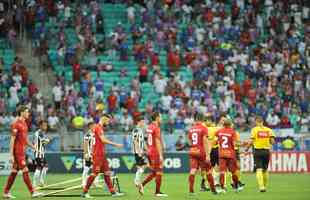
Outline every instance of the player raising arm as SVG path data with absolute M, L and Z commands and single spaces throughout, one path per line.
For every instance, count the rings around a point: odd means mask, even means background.
M 36 192 L 33 187 L 29 175 L 29 171 L 26 165 L 25 152 L 27 146 L 31 147 L 32 149 L 36 149 L 28 140 L 28 126 L 26 121 L 29 117 L 29 109 L 25 106 L 20 106 L 17 110 L 18 118 L 11 124 L 11 130 L 10 153 L 10 161 L 12 164 L 12 168 L 11 173 L 8 178 L 6 184 L 4 188 L 4 192 L 3 197 L 6 198 L 17 198 L 10 194 L 10 190 L 14 182 L 16 177 L 19 170 L 21 170 L 23 174 L 23 179 L 32 197 L 40 197 L 41 193 Z
M 236 175 L 237 169 L 237 165 L 235 147 L 237 142 L 236 131 L 232 128 L 232 124 L 230 120 L 225 118 L 224 122 L 223 127 L 216 132 L 215 136 L 217 137 L 217 141 L 219 145 L 219 160 L 220 180 L 221 190 L 218 192 L 222 193 L 226 193 L 225 182 L 225 174 L 228 167 L 228 170 L 232 173 L 233 185 L 237 192 L 243 189 L 242 187 L 238 185 L 239 181 L 237 174 Z
M 270 150 L 274 142 L 274 138 L 275 136 L 272 130 L 264 125 L 263 119 L 261 117 L 257 117 L 256 120 L 256 127 L 254 127 L 251 131 L 251 141 L 248 147 L 253 146 L 254 148 L 254 164 L 256 172 L 256 176 L 260 192 L 266 192 L 266 190 L 268 179 L 268 168 L 270 156 Z
M 188 133 L 188 137 L 190 144 L 189 154 L 190 160 L 190 172 L 188 180 L 189 180 L 189 191 L 190 195 L 194 195 L 194 182 L 196 173 L 199 168 L 207 174 L 207 179 L 209 183 L 211 190 L 215 195 L 217 193 L 216 192 L 214 184 L 214 180 L 212 174 L 212 169 L 210 161 L 211 142 L 209 142 L 208 135 L 208 130 L 203 124 L 201 121 L 202 120 L 202 116 L 200 114 L 196 114 L 195 117 L 196 123 L 189 129 Z
M 147 147 L 149 164 L 151 171 L 151 173 L 146 178 L 143 182 L 142 185 L 143 187 L 153 179 L 155 178 L 156 186 L 155 196 L 160 197 L 167 197 L 168 195 L 161 192 L 160 188 L 161 188 L 163 169 L 163 155 L 162 142 L 160 128 L 160 115 L 158 112 L 154 112 L 151 117 L 152 123 L 148 126 L 146 131 L 147 135 Z
M 123 196 L 123 194 L 121 193 L 116 192 L 112 184 L 110 174 L 111 174 L 105 154 L 105 144 L 109 144 L 114 146 L 118 148 L 120 148 L 124 145 L 116 143 L 115 143 L 107 139 L 104 135 L 104 127 L 108 125 L 110 119 L 108 115 L 104 115 L 100 120 L 98 124 L 97 124 L 93 127 L 93 131 L 95 140 L 94 139 L 95 142 L 93 146 L 93 151 L 92 155 L 93 165 L 92 174 L 88 177 L 86 185 L 83 189 L 82 197 L 85 198 L 93 198 L 89 195 L 88 191 L 98 174 L 102 172 L 104 173 L 104 180 L 110 192 L 113 197 L 119 196 Z

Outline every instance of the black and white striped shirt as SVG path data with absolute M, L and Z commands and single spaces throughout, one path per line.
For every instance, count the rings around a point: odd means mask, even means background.
M 45 145 L 49 142 L 49 138 L 45 135 L 45 133 L 41 132 L 43 131 L 39 129 L 39 130 L 36 131 L 34 135 L 35 136 L 34 141 L 35 150 L 34 154 L 35 158 L 44 158 L 45 156 Z
M 132 134 L 132 141 L 133 153 L 143 153 L 144 149 L 145 142 L 144 133 L 143 129 L 139 127 L 137 127 L 133 129 Z
M 90 129 L 84 136 L 84 144 L 86 144 L 86 149 L 83 150 L 86 151 L 87 154 L 89 158 L 92 156 L 92 150 L 94 139 L 94 137 Z

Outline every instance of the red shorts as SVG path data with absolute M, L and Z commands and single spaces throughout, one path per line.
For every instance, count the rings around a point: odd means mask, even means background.
M 160 157 L 158 154 L 150 154 L 148 155 L 149 165 L 150 169 L 156 171 L 162 171 L 163 167 L 163 163 L 161 162 Z
M 206 161 L 206 155 L 204 154 L 202 154 L 198 156 L 194 156 L 190 155 L 189 157 L 190 165 L 190 169 L 197 169 L 197 171 L 200 167 L 202 169 L 200 170 L 206 171 L 210 170 L 212 168 L 211 163 Z
M 14 169 L 19 170 L 23 170 L 26 166 L 27 168 L 25 156 L 23 155 L 15 155 L 14 158 L 15 159 L 13 164 L 12 167 Z
M 227 167 L 229 171 L 233 173 L 237 170 L 237 160 L 234 158 L 219 158 L 219 169 L 221 172 L 225 172 L 227 169 Z
M 93 164 L 92 169 L 93 173 L 108 172 L 110 171 L 109 164 L 106 158 L 95 158 L 97 159 L 93 159 Z

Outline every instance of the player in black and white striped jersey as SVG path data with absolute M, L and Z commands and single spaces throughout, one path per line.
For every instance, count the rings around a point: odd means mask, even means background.
M 137 169 L 135 176 L 135 180 L 134 181 L 135 185 L 139 188 L 139 191 L 142 196 L 143 192 L 143 187 L 141 183 L 141 178 L 145 168 L 147 164 L 145 160 L 145 133 L 144 135 L 145 130 L 145 126 L 144 121 L 141 116 L 139 118 L 136 123 L 137 123 L 135 128 L 133 129 L 132 134 L 132 149 L 135 156 L 136 165 Z
M 35 132 L 34 143 L 35 149 L 34 153 L 36 169 L 34 175 L 33 181 L 33 185 L 34 187 L 43 186 L 45 185 L 45 180 L 48 169 L 48 165 L 45 158 L 45 148 L 46 144 L 50 142 L 50 139 L 47 137 L 46 132 L 47 134 L 48 125 L 47 121 L 43 120 L 42 119 L 39 123 L 39 129 Z
M 85 132 L 83 142 L 83 154 L 84 160 L 83 165 L 82 184 L 83 187 L 86 186 L 88 175 L 89 177 L 89 172 L 92 167 L 92 149 L 94 142 L 94 136 L 92 130 L 95 124 L 94 122 L 89 122 L 88 125 L 88 130 Z M 97 176 L 95 180 L 94 184 L 97 188 L 99 185 L 99 176 Z

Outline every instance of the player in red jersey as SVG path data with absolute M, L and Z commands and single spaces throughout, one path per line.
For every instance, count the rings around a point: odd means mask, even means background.
M 223 128 L 219 129 L 215 134 L 216 138 L 217 138 L 217 142 L 219 145 L 219 160 L 220 180 L 221 190 L 218 192 L 223 193 L 227 192 L 226 191 L 224 184 L 225 186 L 225 173 L 228 167 L 228 169 L 232 174 L 233 185 L 237 192 L 243 189 L 238 183 L 239 183 L 239 179 L 236 172 L 237 172 L 237 164 L 235 147 L 237 142 L 237 136 L 236 131 L 232 128 L 232 124 L 230 120 L 229 119 L 225 119 L 223 124 Z
M 151 173 L 146 178 L 140 186 L 139 188 L 139 192 L 144 189 L 142 188 L 153 179 L 155 178 L 156 186 L 155 196 L 160 197 L 164 197 L 168 196 L 168 195 L 161 192 L 160 189 L 162 181 L 163 167 L 163 151 L 162 146 L 163 146 L 160 129 L 160 115 L 158 112 L 154 112 L 151 117 L 152 123 L 148 126 L 146 130 L 147 138 L 147 150 L 149 162 L 149 166 L 151 170 Z
M 211 144 L 208 139 L 208 130 L 206 126 L 201 122 L 203 116 L 199 114 L 196 114 L 195 117 L 196 123 L 189 129 L 188 133 L 188 137 L 190 145 L 189 153 L 190 165 L 190 172 L 188 180 L 189 180 L 189 189 L 190 195 L 194 195 L 194 185 L 195 175 L 198 169 L 201 168 L 201 170 L 207 174 L 207 179 L 209 183 L 211 191 L 215 194 L 217 193 L 215 189 L 214 180 L 212 174 L 212 169 L 210 159 Z
M 12 168 L 10 176 L 8 178 L 6 185 L 5 185 L 3 197 L 6 198 L 16 198 L 10 192 L 11 187 L 15 180 L 17 174 L 20 169 L 23 174 L 23 179 L 25 183 L 33 198 L 41 196 L 42 194 L 35 191 L 32 185 L 29 175 L 29 170 L 26 164 L 25 154 L 26 146 L 28 146 L 35 150 L 34 145 L 29 142 L 28 137 L 28 126 L 26 121 L 29 117 L 29 109 L 25 106 L 20 106 L 17 110 L 18 118 L 11 124 L 11 130 L 10 153 L 10 161 L 12 164 Z
M 113 197 L 119 196 L 123 196 L 123 194 L 121 193 L 116 192 L 112 184 L 110 174 L 111 174 L 105 154 L 105 144 L 109 144 L 114 146 L 118 148 L 120 148 L 124 145 L 115 143 L 107 139 L 104 135 L 104 127 L 108 125 L 110 119 L 108 115 L 104 115 L 100 120 L 98 124 L 95 124 L 90 127 L 92 129 L 94 136 L 94 144 L 93 148 L 92 157 L 93 165 L 92 174 L 88 177 L 86 185 L 83 189 L 83 192 L 82 197 L 87 198 L 93 198 L 89 195 L 88 191 L 98 174 L 102 172 L 104 173 L 104 180 L 110 192 Z

